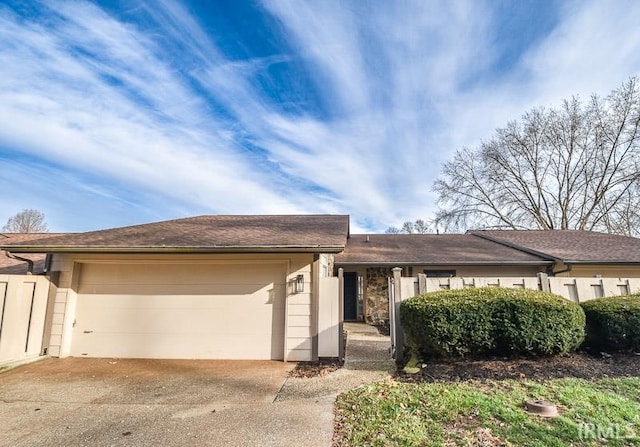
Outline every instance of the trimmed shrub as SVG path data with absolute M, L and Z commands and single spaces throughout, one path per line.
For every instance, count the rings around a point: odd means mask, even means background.
M 402 302 L 400 308 L 401 321 L 407 337 L 408 345 L 426 358 L 435 357 L 452 357 L 494 355 L 506 356 L 523 355 L 553 355 L 566 353 L 576 349 L 584 341 L 585 315 L 580 305 L 550 293 L 524 289 L 494 288 L 470 288 L 433 292 L 411 298 Z
M 495 348 L 491 312 L 486 299 L 482 296 L 455 295 L 451 290 L 426 294 L 403 301 L 400 306 L 401 323 L 407 337 L 407 341 L 421 353 L 430 357 L 447 357 L 464 356 L 470 353 L 479 354 L 491 351 Z M 474 289 L 463 289 L 463 291 Z
M 580 303 L 586 315 L 586 332 L 585 347 L 596 350 L 612 352 L 621 351 L 629 351 L 640 352 L 640 294 L 636 295 L 602 298 Z

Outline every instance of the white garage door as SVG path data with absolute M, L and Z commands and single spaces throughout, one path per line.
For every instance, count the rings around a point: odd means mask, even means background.
M 285 271 L 283 263 L 267 263 L 253 264 L 240 263 L 236 264 L 82 264 L 71 352 L 72 356 L 138 358 L 251 359 L 283 359 L 284 334 Z

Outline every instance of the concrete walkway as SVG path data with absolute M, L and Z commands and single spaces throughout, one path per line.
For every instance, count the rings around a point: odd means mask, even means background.
M 341 393 L 365 384 L 388 379 L 395 369 L 395 365 L 389 355 L 390 341 L 388 336 L 380 336 L 376 328 L 362 323 L 345 323 L 344 328 L 347 333 L 347 338 L 344 367 L 326 376 L 311 378 L 288 378 L 276 398 L 276 403 L 297 402 L 313 402 L 314 406 L 323 408 L 323 416 L 317 425 L 311 429 L 315 431 L 316 445 L 330 447 L 333 435 L 333 414 L 335 398 Z

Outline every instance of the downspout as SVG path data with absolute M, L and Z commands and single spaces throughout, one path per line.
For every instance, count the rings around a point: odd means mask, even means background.
M 25 262 L 28 264 L 27 274 L 29 275 L 33 274 L 34 264 L 32 260 L 25 258 L 20 257 L 13 254 L 8 251 L 5 250 L 5 252 L 6 256 L 12 259 Z
M 557 271 L 553 271 L 552 269 L 552 276 L 554 276 L 558 274 L 570 272 L 572 271 L 572 264 L 568 263 L 566 263 L 564 264 L 568 267 L 562 270 Z
M 52 255 L 51 253 L 47 253 L 45 259 L 44 271 L 42 272 L 46 275 L 48 275 L 51 267 L 52 259 Z

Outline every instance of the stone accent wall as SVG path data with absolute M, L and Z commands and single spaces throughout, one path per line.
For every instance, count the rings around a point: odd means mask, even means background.
M 370 324 L 388 324 L 389 318 L 388 295 L 388 279 L 393 274 L 391 268 L 380 267 L 374 268 L 367 268 L 366 271 L 365 297 L 366 297 L 365 316 L 365 321 Z

